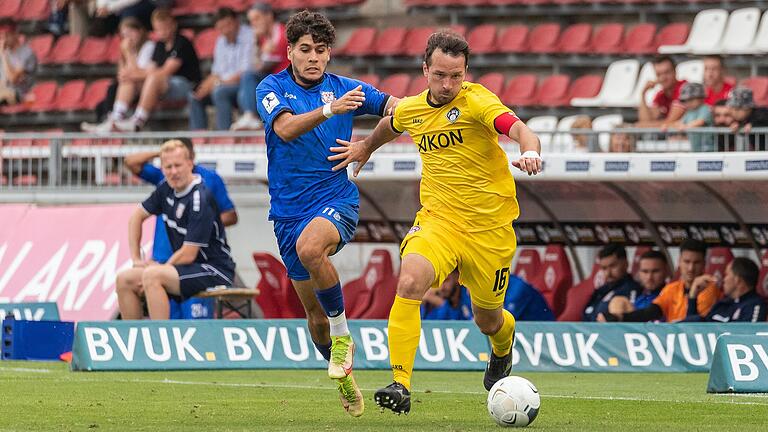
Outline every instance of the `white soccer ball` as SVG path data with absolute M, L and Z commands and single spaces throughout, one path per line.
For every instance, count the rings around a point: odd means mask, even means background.
M 489 414 L 500 426 L 509 427 L 524 427 L 532 423 L 538 414 L 540 407 L 540 396 L 537 389 L 530 381 L 518 376 L 508 376 L 496 382 L 489 392 L 487 399 L 487 406 Z

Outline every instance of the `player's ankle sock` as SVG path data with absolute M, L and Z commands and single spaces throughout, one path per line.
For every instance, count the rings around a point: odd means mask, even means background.
M 344 311 L 343 295 L 340 283 L 336 283 L 335 285 L 327 289 L 320 290 L 316 290 L 315 294 L 329 319 L 331 336 L 344 336 L 349 334 L 346 317 Z
M 314 345 L 321 354 L 326 361 L 330 361 L 331 352 L 331 348 L 332 344 L 330 342 L 327 344 L 320 344 L 317 342 L 313 340 Z
M 496 334 L 489 336 L 492 345 L 493 353 L 498 357 L 502 357 L 507 355 L 511 349 L 512 341 L 512 337 L 515 327 L 515 320 L 512 314 L 506 310 L 502 310 L 503 316 L 503 324 Z
M 411 378 L 416 352 L 419 342 L 421 327 L 420 309 L 421 301 L 396 296 L 389 315 L 388 328 L 388 334 L 391 364 L 395 381 L 400 383 L 410 390 L 411 384 Z

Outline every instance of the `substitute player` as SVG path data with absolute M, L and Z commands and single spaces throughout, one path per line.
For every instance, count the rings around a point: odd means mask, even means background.
M 411 378 L 421 327 L 419 310 L 422 298 L 430 287 L 436 288 L 457 266 L 460 274 L 459 283 L 469 289 L 475 321 L 481 331 L 490 337 L 492 352 L 483 378 L 486 390 L 511 371 L 515 320 L 503 307 L 510 266 L 516 247 L 516 240 L 512 224 L 519 214 L 514 182 L 506 155 L 498 142 L 498 134 L 503 133 L 520 143 L 522 156 L 512 164 L 530 175 L 537 174 L 541 169 L 540 146 L 538 138 L 495 95 L 479 84 L 464 82 L 470 48 L 464 38 L 447 30 L 432 35 L 428 40 L 423 68 L 429 88 L 417 96 L 406 98 L 399 102 L 393 116 L 382 119 L 373 133 L 364 140 L 353 143 L 337 140 L 342 146 L 330 149 L 338 154 L 328 159 L 342 161 L 334 169 L 342 169 L 352 162 L 359 162 L 354 170 L 355 177 L 376 148 L 407 131 L 418 147 L 423 166 L 420 194 L 422 209 L 417 213 L 414 224 L 401 245 L 402 262 L 396 297 L 389 316 L 388 335 L 394 383 L 374 393 L 376 403 L 397 413 L 409 413 Z
M 327 18 L 316 12 L 302 11 L 292 16 L 286 26 L 290 66 L 285 70 L 264 79 L 257 88 L 258 111 L 264 122 L 267 147 L 269 192 L 271 197 L 270 218 L 273 222 L 281 256 L 307 315 L 310 334 L 316 347 L 329 362 L 328 376 L 337 380 L 344 408 L 353 416 L 362 415 L 364 408 L 363 398 L 351 374 L 354 346 L 347 325 L 339 276 L 329 258 L 351 240 L 357 226 L 359 198 L 358 191 L 345 172 L 332 171 L 333 163 L 328 161 L 329 149 L 339 136 L 350 140 L 354 115 L 370 114 L 381 116 L 395 103 L 395 99 L 362 82 L 325 72 L 335 38 L 335 30 Z

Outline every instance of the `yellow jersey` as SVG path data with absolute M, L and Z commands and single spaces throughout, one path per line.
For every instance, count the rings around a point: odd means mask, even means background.
M 477 232 L 511 224 L 519 215 L 515 185 L 507 157 L 499 143 L 494 121 L 501 114 L 511 112 L 495 95 L 480 84 L 464 82 L 458 95 L 450 102 L 437 107 L 428 100 L 428 90 L 400 101 L 395 110 L 391 124 L 397 132 L 407 131 L 417 146 L 422 160 L 422 175 L 419 200 L 429 216 L 445 220 L 468 232 Z

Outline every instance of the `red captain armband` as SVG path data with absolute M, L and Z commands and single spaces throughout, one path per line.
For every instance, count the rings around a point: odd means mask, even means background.
M 506 112 L 496 117 L 494 121 L 494 126 L 498 133 L 506 135 L 510 132 L 509 131 L 513 124 L 521 120 L 516 116 L 510 112 Z

